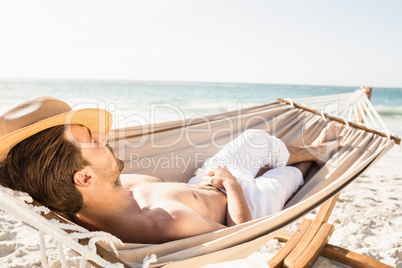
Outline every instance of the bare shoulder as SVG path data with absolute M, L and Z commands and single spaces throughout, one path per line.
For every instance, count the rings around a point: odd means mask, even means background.
M 161 178 L 150 175 L 138 174 L 121 174 L 120 177 L 120 181 L 122 185 L 123 186 L 128 187 L 132 187 L 140 183 L 146 183 L 159 182 L 163 182 L 165 181 Z

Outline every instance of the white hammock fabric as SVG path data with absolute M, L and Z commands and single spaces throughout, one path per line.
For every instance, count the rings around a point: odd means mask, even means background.
M 86 261 L 90 261 L 102 267 L 124 267 L 123 264 L 112 264 L 96 254 L 95 242 L 104 241 L 117 256 L 116 245 L 118 249 L 123 246 L 123 243 L 115 237 L 107 233 L 101 232 L 90 232 L 84 228 L 76 225 L 59 223 L 57 220 L 47 220 L 39 213 L 49 213 L 48 209 L 44 207 L 37 207 L 27 204 L 32 202 L 32 198 L 28 195 L 24 193 L 13 191 L 7 188 L 0 186 L 0 208 L 12 214 L 19 219 L 27 223 L 38 230 L 40 235 L 41 253 L 41 259 L 43 267 L 49 267 L 46 255 L 46 245 L 44 241 L 44 234 L 49 235 L 55 238 L 58 244 L 60 262 L 63 267 L 67 267 L 63 252 L 63 247 L 68 247 L 80 254 L 82 256 L 81 267 L 85 267 Z M 364 90 L 358 90 L 353 93 L 317 97 L 305 99 L 294 100 L 295 103 L 299 103 L 317 110 L 321 112 L 325 121 L 325 113 L 343 118 L 348 125 L 347 121 L 354 122 L 359 121 L 359 114 L 363 116 L 364 124 L 367 127 L 382 131 L 390 135 L 389 131 L 367 98 Z M 146 266 L 155 261 L 155 256 L 151 255 L 150 257 L 143 259 L 142 265 Z M 77 240 L 86 238 L 90 239 L 87 246 L 81 245 Z M 274 109 L 284 109 L 286 112 L 286 107 L 279 106 Z M 72 231 L 70 234 L 64 230 Z M 116 134 L 115 139 L 120 138 Z M 255 109 L 260 109 L 263 105 Z

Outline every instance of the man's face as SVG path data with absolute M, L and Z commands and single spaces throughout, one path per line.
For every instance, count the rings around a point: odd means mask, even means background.
M 107 142 L 108 135 L 100 133 L 93 133 L 86 127 L 79 125 L 68 125 L 66 128 L 66 136 L 69 141 L 81 148 L 82 154 L 84 159 L 91 163 L 91 166 L 96 174 L 104 181 L 118 184 L 118 178 L 125 164 L 119 159 L 116 156 L 112 149 Z

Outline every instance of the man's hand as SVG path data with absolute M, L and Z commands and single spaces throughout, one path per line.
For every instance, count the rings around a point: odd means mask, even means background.
M 215 170 L 209 172 L 206 177 L 203 178 L 203 181 L 207 182 L 218 188 L 227 190 L 226 189 L 226 187 L 233 183 L 238 184 L 237 180 L 236 179 L 230 172 L 226 167 L 219 167 Z
M 208 173 L 206 177 L 202 179 L 218 188 L 224 189 L 226 191 L 227 201 L 227 214 L 226 225 L 231 226 L 252 220 L 251 215 L 241 187 L 237 180 L 230 172 L 226 167 L 218 167 L 217 169 Z

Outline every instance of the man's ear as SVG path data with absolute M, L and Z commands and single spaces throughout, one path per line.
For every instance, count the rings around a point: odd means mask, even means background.
M 73 179 L 74 183 L 78 186 L 85 187 L 91 186 L 95 181 L 92 170 L 89 166 L 87 166 L 83 169 L 78 171 L 73 175 Z

